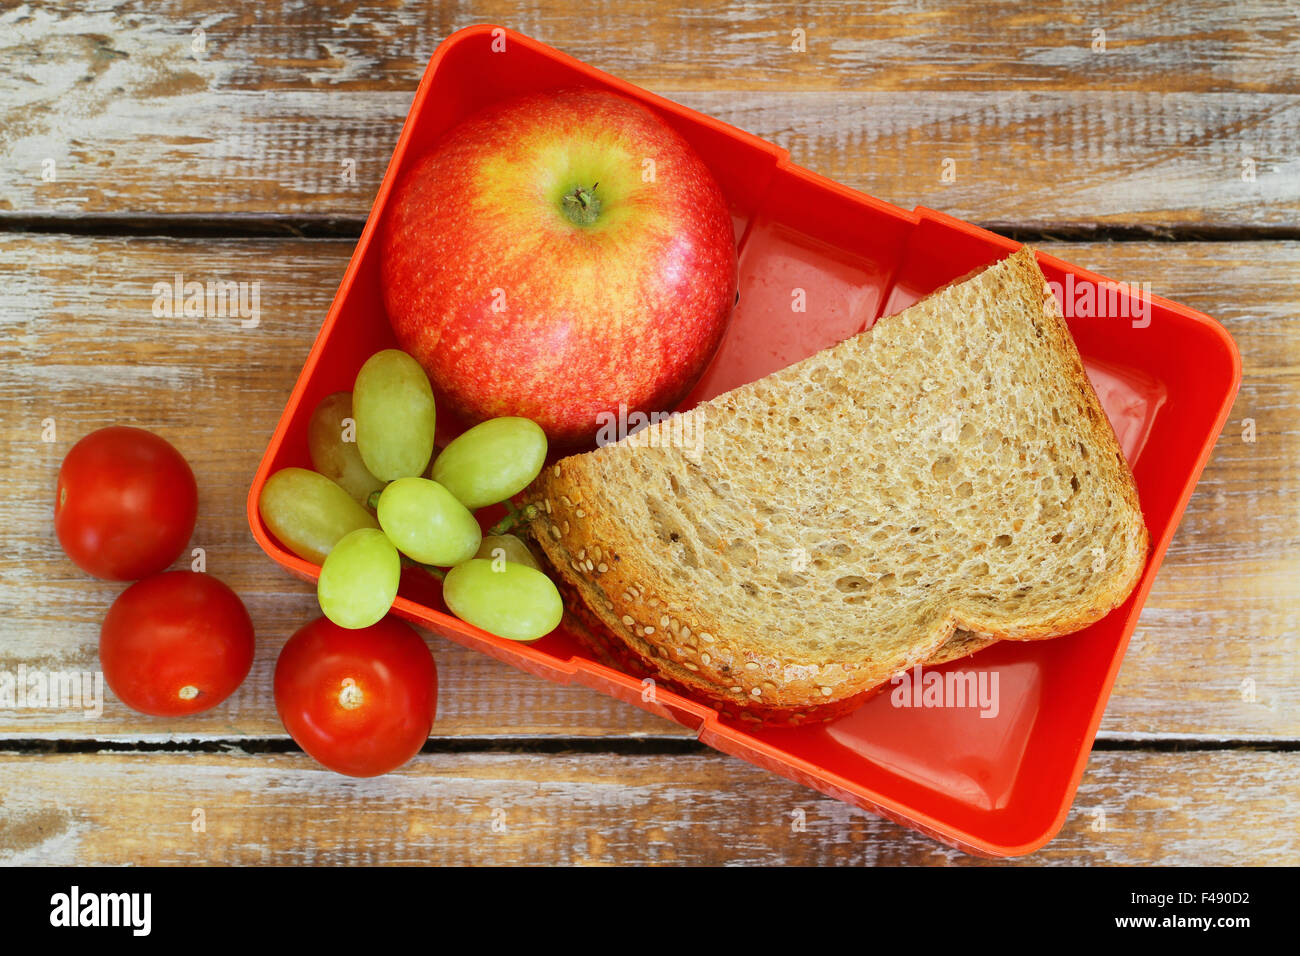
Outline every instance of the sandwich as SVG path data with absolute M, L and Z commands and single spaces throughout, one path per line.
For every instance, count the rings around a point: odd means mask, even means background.
M 548 465 L 524 494 L 534 516 L 527 529 L 551 566 L 566 602 L 566 625 L 601 659 L 631 674 L 647 677 L 743 722 L 785 725 L 832 719 L 853 709 L 914 665 L 948 662 L 1002 640 L 1041 640 L 1081 630 L 1125 601 L 1145 568 L 1149 541 L 1132 475 L 1032 250 L 1027 247 L 830 348 L 611 443 Z

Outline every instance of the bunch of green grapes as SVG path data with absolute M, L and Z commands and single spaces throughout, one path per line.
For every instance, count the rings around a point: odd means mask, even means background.
M 514 416 L 491 419 L 469 429 L 434 456 L 436 412 L 432 389 L 423 368 L 407 353 L 392 348 L 375 354 L 362 366 L 351 393 L 339 392 L 320 401 L 308 426 L 308 447 L 314 470 L 286 467 L 268 478 L 259 500 L 259 511 L 268 528 L 294 554 L 321 564 L 317 595 L 324 615 L 342 627 L 362 629 L 386 616 L 397 595 L 403 562 L 417 564 L 444 578 L 443 598 L 456 616 L 491 633 L 517 641 L 534 641 L 557 627 L 563 610 L 558 591 L 525 544 L 514 535 L 483 535 L 475 510 L 510 500 L 539 474 L 547 454 L 546 434 L 533 420 Z

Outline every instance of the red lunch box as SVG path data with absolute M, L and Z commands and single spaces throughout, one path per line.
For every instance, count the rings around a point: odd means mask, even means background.
M 1127 601 L 1091 628 L 1047 642 L 1005 642 L 933 670 L 997 674 L 998 708 L 898 706 L 897 694 L 881 693 L 851 714 L 826 724 L 788 729 L 758 729 L 729 722 L 709 706 L 663 690 L 644 700 L 641 681 L 597 662 L 562 628 L 527 646 L 496 637 L 447 614 L 432 579 L 407 574 L 393 612 L 444 637 L 556 682 L 579 682 L 688 727 L 703 743 L 975 854 L 1005 857 L 1033 852 L 1053 837 L 1066 819 L 1127 644 L 1168 544 L 1230 409 L 1242 375 L 1239 353 L 1224 329 L 1207 316 L 1039 253 L 1039 264 L 1063 303 L 1071 334 L 1132 468 L 1153 547 L 1143 577 Z M 317 402 L 332 392 L 349 390 L 363 361 L 377 350 L 396 347 L 381 301 L 376 233 L 396 181 L 445 129 L 490 103 L 527 92 L 577 86 L 604 88 L 632 97 L 658 113 L 690 142 L 713 171 L 729 203 L 738 243 L 740 300 L 719 352 L 682 408 L 777 370 L 857 333 L 950 281 L 1014 252 L 1019 244 L 927 208 L 906 211 L 799 168 L 775 145 L 617 79 L 518 33 L 485 24 L 456 32 L 439 46 L 425 72 L 355 253 L 253 480 L 246 509 L 254 536 L 268 555 L 293 574 L 315 581 L 320 567 L 290 553 L 268 532 L 256 507 L 265 479 L 284 466 L 310 467 L 306 428 Z M 793 315 L 790 289 L 799 287 L 819 308 Z M 452 437 L 455 422 L 440 420 L 440 443 Z M 1106 295 L 1082 296 L 1089 287 Z

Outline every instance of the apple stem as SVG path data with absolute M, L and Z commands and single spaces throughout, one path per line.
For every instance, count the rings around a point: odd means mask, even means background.
M 572 192 L 563 196 L 563 210 L 567 218 L 576 225 L 590 225 L 598 219 L 601 208 L 601 202 L 594 192 L 599 185 L 598 181 L 589 188 L 578 186 Z
M 487 535 L 501 535 L 507 533 L 519 523 L 533 520 L 540 513 L 535 505 L 530 504 L 521 509 L 516 507 L 512 502 L 508 501 L 504 503 L 510 512 L 488 530 Z

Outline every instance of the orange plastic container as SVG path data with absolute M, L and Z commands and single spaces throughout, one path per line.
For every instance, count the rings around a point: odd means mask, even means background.
M 816 727 L 762 730 L 730 724 L 708 706 L 662 690 L 646 701 L 639 680 L 594 662 L 562 628 L 529 646 L 494 637 L 447 614 L 435 582 L 418 572 L 408 573 L 394 611 L 412 622 L 541 677 L 563 683 L 579 682 L 689 727 L 706 744 L 970 852 L 990 856 L 1029 854 L 1054 836 L 1066 818 L 1127 643 L 1166 549 L 1231 406 L 1241 375 L 1239 352 L 1221 326 L 1203 314 L 1114 283 L 1042 253 L 1041 266 L 1065 303 L 1068 325 L 1133 469 L 1153 547 L 1141 582 L 1127 602 L 1088 630 L 1047 642 L 1006 642 L 935 670 L 997 674 L 997 707 L 903 707 L 892 689 L 839 720 Z M 266 477 L 284 466 L 309 466 L 305 427 L 319 399 L 350 387 L 361 364 L 374 351 L 396 345 L 381 304 L 375 234 L 396 179 L 450 125 L 490 103 L 519 93 L 570 86 L 602 87 L 633 97 L 658 112 L 691 142 L 714 171 L 731 205 L 740 253 L 740 301 L 718 355 L 683 407 L 772 372 L 866 328 L 943 284 L 1013 252 L 1017 243 L 926 208 L 908 212 L 827 180 L 790 162 L 784 149 L 612 77 L 515 32 L 485 24 L 462 30 L 440 44 L 426 71 L 344 279 L 253 480 L 247 511 L 255 539 L 276 562 L 303 579 L 315 580 L 320 568 L 289 553 L 268 533 L 255 506 Z M 790 311 L 792 288 L 806 290 L 808 313 Z M 502 707 L 503 731 L 508 729 L 509 707 Z

